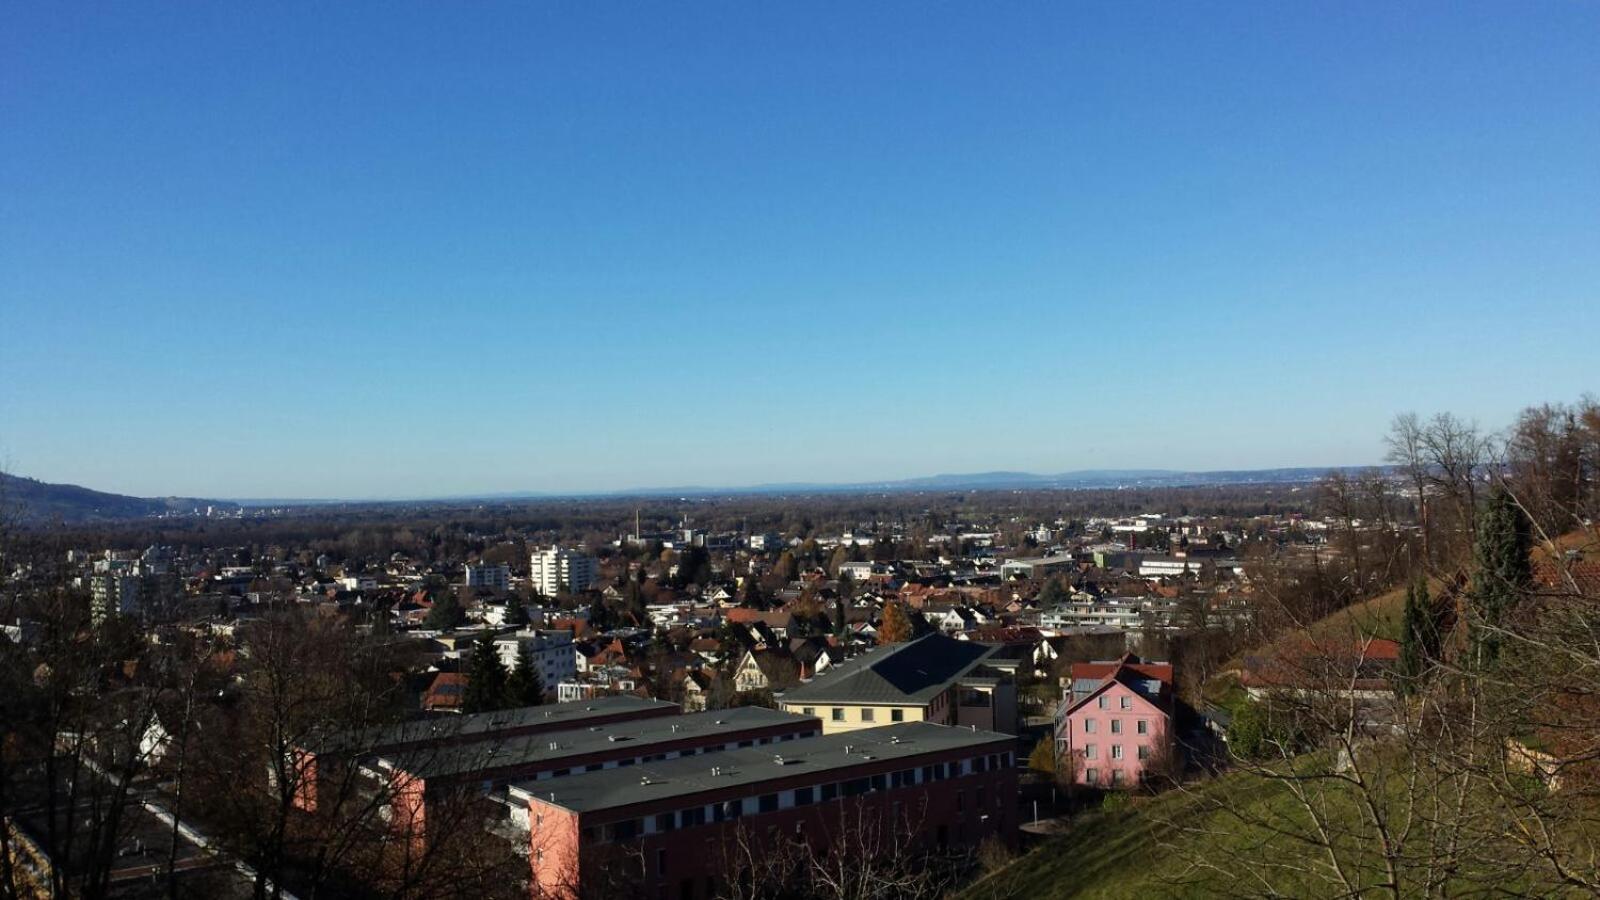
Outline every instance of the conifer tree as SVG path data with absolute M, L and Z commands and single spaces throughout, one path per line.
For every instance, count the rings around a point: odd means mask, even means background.
M 451 630 L 466 621 L 466 612 L 453 591 L 445 591 L 434 602 L 425 619 L 425 624 L 429 629 L 444 631 Z
M 1478 533 L 1475 545 L 1476 569 L 1472 578 L 1471 599 L 1475 612 L 1473 637 L 1474 658 L 1479 666 L 1491 666 L 1498 659 L 1501 645 L 1498 630 L 1509 611 L 1532 581 L 1529 555 L 1530 539 L 1528 523 L 1520 508 L 1507 491 L 1497 490 L 1478 520 Z
M 1403 692 L 1410 693 L 1440 653 L 1438 626 L 1425 579 L 1420 576 L 1407 586 L 1398 670 L 1401 681 L 1400 686 Z
M 474 643 L 468 683 L 463 696 L 463 713 L 483 712 L 503 708 L 507 692 L 508 674 L 490 634 L 486 633 Z
M 513 597 L 508 602 L 504 620 L 506 625 L 520 627 L 528 625 L 530 620 L 526 607 L 519 598 Z
M 540 676 L 534 667 L 531 655 L 525 650 L 520 650 L 517 663 L 506 680 L 506 706 L 511 707 L 531 706 L 542 705 L 544 698 L 544 687 Z

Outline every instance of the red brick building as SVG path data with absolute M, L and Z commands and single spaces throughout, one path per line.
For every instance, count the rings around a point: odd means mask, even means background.
M 821 719 L 757 707 L 748 707 L 721 711 L 594 724 L 583 728 L 487 739 L 437 748 L 425 747 L 379 756 L 362 766 L 375 790 L 389 790 L 390 823 L 414 839 L 424 839 L 430 809 L 445 801 L 474 801 L 489 795 L 498 799 L 498 791 L 513 781 L 539 784 L 578 773 L 620 769 L 708 752 L 777 745 L 821 734 Z M 516 825 L 525 829 L 525 806 L 507 812 Z
M 738 858 L 791 850 L 827 853 L 850 842 L 850 829 L 895 837 L 914 850 L 971 847 L 992 836 L 1013 844 L 1016 832 L 1015 737 L 919 721 L 801 740 L 773 747 L 741 749 L 511 786 L 511 798 L 528 806 L 533 897 L 574 898 L 598 890 L 616 896 L 698 899 L 712 897 L 727 880 L 741 877 Z

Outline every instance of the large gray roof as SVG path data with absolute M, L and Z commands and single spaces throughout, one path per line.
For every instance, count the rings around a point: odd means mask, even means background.
M 535 798 L 580 813 L 688 796 L 858 766 L 875 761 L 911 760 L 931 753 L 1003 743 L 1006 750 L 1015 744 L 1014 736 L 923 722 L 909 722 L 804 739 L 785 743 L 580 774 L 542 782 L 527 781 L 511 786 L 513 798 Z
M 563 727 L 581 727 L 586 721 L 634 712 L 676 709 L 678 704 L 665 701 L 646 699 L 630 695 L 620 695 L 577 702 L 524 707 L 468 715 L 430 718 L 334 734 L 314 746 L 317 752 L 375 753 L 418 743 L 492 736 L 496 732 L 538 727 L 548 730 Z
M 955 639 L 939 633 L 933 633 L 906 643 L 879 647 L 825 670 L 810 681 L 784 693 L 780 699 L 785 703 L 835 703 L 900 705 L 924 705 L 978 665 L 995 649 L 993 645 Z
M 813 724 L 820 731 L 820 719 L 759 707 L 744 707 L 719 711 L 613 722 L 582 728 L 497 738 L 493 737 L 437 748 L 423 748 L 382 755 L 377 762 L 380 767 L 402 769 L 413 775 L 432 778 L 564 760 L 627 747 L 643 755 L 653 752 L 650 748 L 664 743 L 684 741 L 696 736 L 706 738 L 768 726 Z

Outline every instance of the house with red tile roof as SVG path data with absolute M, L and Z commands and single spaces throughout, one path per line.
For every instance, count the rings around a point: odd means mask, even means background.
M 1129 653 L 1118 659 L 1074 664 L 1056 725 L 1057 754 L 1075 783 L 1092 787 L 1122 788 L 1138 785 L 1155 765 L 1164 764 L 1172 752 L 1173 670 L 1169 663 L 1146 661 Z

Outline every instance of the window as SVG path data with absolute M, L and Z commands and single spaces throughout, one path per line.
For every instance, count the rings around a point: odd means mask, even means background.
M 1123 773 L 1120 769 L 1113 769 L 1111 772 L 1111 781 L 1112 785 L 1121 785 Z
M 1093 744 L 1086 744 L 1084 747 L 1084 757 L 1087 759 L 1097 759 L 1097 746 Z
M 1083 723 L 1084 727 L 1083 729 L 1084 733 L 1089 734 L 1097 733 L 1097 720 L 1093 719 L 1085 719 Z
M 761 813 L 773 812 L 778 809 L 779 801 L 777 794 L 766 794 L 759 798 L 758 808 Z
M 1123 732 L 1121 719 L 1112 719 L 1111 722 L 1110 730 L 1112 734 L 1119 734 Z
M 1120 698 L 1120 708 L 1123 710 L 1130 710 L 1133 708 L 1132 699 L 1130 696 L 1124 696 Z
M 868 707 L 863 707 L 860 712 L 861 721 L 866 722 L 872 722 L 875 718 L 875 709 Z
M 1121 745 L 1112 745 L 1111 752 L 1111 759 L 1123 759 L 1123 749 Z
M 740 818 L 742 814 L 742 801 L 737 799 L 726 801 L 722 806 L 722 818 L 725 820 L 732 820 Z
M 803 707 L 801 712 L 805 715 L 809 716 L 815 714 L 815 707 Z
M 839 722 L 845 721 L 845 711 L 841 708 L 832 708 L 831 713 L 831 717 L 832 721 Z
M 1097 785 L 1099 782 L 1099 770 L 1095 768 L 1089 768 L 1085 770 L 1085 782 L 1090 785 Z
M 1137 755 L 1138 759 L 1143 760 L 1149 759 L 1150 753 L 1150 747 L 1141 745 L 1137 749 Z
M 838 795 L 838 783 L 823 784 L 820 790 L 820 799 L 825 802 L 835 799 Z
M 802 788 L 797 788 L 794 793 L 796 806 L 808 805 L 813 802 L 813 787 L 804 787 Z
M 665 849 L 658 849 L 656 856 L 656 873 L 658 876 L 665 875 L 666 871 L 666 853 Z
M 959 789 L 956 793 L 956 807 L 958 812 L 964 811 L 965 791 Z
M 675 826 L 675 814 L 669 812 L 660 814 L 656 816 L 656 825 L 655 827 L 657 832 L 668 832 L 674 830 Z
M 1149 722 L 1146 720 L 1138 720 L 1136 724 L 1136 730 L 1138 734 L 1143 735 L 1148 734 L 1148 730 Z
M 887 789 L 887 775 L 883 774 L 871 775 L 871 785 L 873 790 L 880 791 Z
M 900 722 L 904 721 L 904 711 L 898 708 L 891 710 L 891 721 L 896 722 Z
M 1109 697 L 1102 695 L 1097 698 L 1097 704 L 1099 709 L 1109 709 Z

